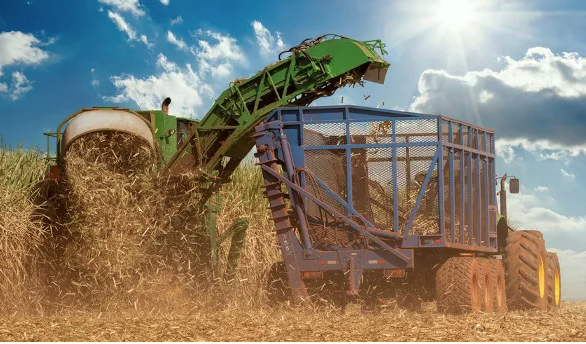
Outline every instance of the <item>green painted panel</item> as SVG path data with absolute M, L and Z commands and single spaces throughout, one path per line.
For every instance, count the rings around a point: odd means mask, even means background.
M 177 118 L 173 116 L 168 116 L 162 111 L 153 111 L 154 123 L 155 130 L 154 137 L 155 141 L 158 143 L 161 150 L 162 157 L 164 164 L 168 163 L 177 150 Z

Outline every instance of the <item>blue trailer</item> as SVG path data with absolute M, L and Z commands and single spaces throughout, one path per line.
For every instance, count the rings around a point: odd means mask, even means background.
M 297 302 L 310 299 L 317 287 L 319 297 L 327 290 L 344 302 L 352 298 L 361 298 L 370 302 L 393 299 L 403 305 L 420 306 L 422 301 L 437 301 L 438 310 L 443 312 L 500 311 L 531 308 L 545 309 L 557 307 L 560 301 L 559 268 L 555 255 L 546 253 L 543 235 L 538 231 L 514 231 L 507 225 L 505 176 L 497 178 L 495 162 L 495 132 L 444 116 L 352 106 L 278 108 L 255 128 L 256 155 L 264 177 L 265 194 L 268 199 L 283 259 L 272 267 L 269 276 L 269 288 L 272 301 L 287 298 Z M 511 194 L 518 192 L 518 178 L 509 181 Z M 497 203 L 497 192 L 500 197 L 500 212 Z

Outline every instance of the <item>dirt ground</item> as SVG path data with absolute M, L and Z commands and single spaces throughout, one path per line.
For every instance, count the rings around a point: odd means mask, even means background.
M 216 313 L 199 310 L 181 315 L 154 316 L 145 314 L 131 313 L 126 315 L 84 314 L 54 317 L 10 317 L 0 318 L 0 340 L 5 341 L 388 341 L 586 341 L 586 302 L 564 302 L 558 311 L 544 313 L 536 312 L 510 312 L 506 314 L 482 314 L 462 316 L 444 316 L 431 309 L 418 313 L 401 310 L 385 310 L 377 314 L 365 313 L 353 305 L 344 311 L 339 310 L 294 308 L 272 309 L 228 309 Z

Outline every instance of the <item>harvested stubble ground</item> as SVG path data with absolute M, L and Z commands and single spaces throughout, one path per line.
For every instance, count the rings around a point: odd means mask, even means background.
M 279 310 L 230 308 L 219 311 L 200 311 L 184 314 L 170 314 L 155 317 L 137 313 L 120 314 L 116 316 L 95 314 L 82 314 L 75 316 L 24 318 L 6 318 L 0 320 L 0 340 L 7 341 L 229 341 L 349 341 L 492 341 L 586 341 L 586 303 L 564 302 L 559 310 L 550 313 L 530 311 L 526 312 L 512 312 L 505 314 L 484 314 L 453 316 L 443 316 L 430 309 L 419 313 L 388 310 L 378 314 L 364 314 L 354 306 L 342 311 L 283 308 Z

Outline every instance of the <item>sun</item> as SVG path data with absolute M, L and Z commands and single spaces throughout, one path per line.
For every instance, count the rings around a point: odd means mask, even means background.
M 460 32 L 472 28 L 478 18 L 478 9 L 474 7 L 474 2 L 469 0 L 442 0 L 437 3 L 435 10 L 435 21 L 437 25 L 451 31 L 456 31 Z

